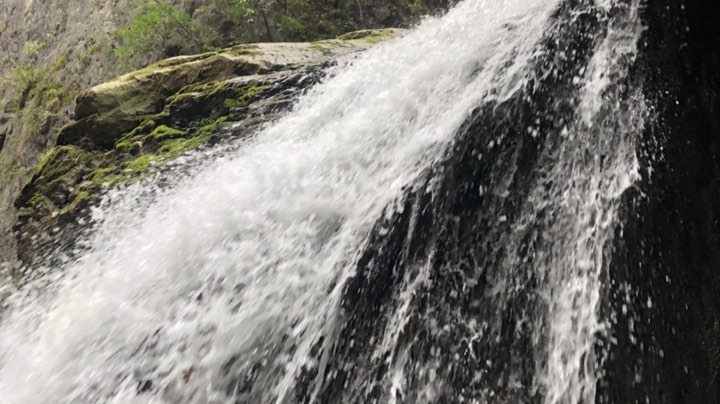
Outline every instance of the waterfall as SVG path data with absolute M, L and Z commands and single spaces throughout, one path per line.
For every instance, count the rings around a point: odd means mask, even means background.
M 108 194 L 93 212 L 93 230 L 60 268 L 37 268 L 41 276 L 9 294 L 0 327 L 0 396 L 4 403 L 174 402 L 535 402 L 558 403 L 594 402 L 610 320 L 600 312 L 608 250 L 618 229 L 618 199 L 636 180 L 635 138 L 647 117 L 645 102 L 629 77 L 639 35 L 638 0 L 465 0 L 442 17 L 429 19 L 403 37 L 341 62 L 286 115 L 243 142 L 184 157 L 173 170 Z

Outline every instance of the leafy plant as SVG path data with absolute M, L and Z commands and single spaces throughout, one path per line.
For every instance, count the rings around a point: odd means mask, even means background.
M 45 48 L 45 42 L 32 41 L 28 41 L 23 44 L 23 53 L 31 57 L 36 57 L 40 51 L 44 48 Z
M 112 52 L 125 66 L 134 65 L 153 59 L 200 51 L 208 47 L 210 32 L 197 25 L 188 14 L 161 0 L 139 0 L 134 14 L 127 24 L 123 26 L 115 33 L 120 45 Z
M 32 121 L 45 112 L 54 113 L 58 112 L 63 105 L 67 105 L 72 99 L 72 93 L 58 81 L 48 69 L 41 67 L 32 67 L 20 65 L 13 68 L 7 76 L 2 80 L 0 84 L 9 85 L 14 95 L 9 104 L 25 118 L 26 124 Z
M 216 0 L 216 4 L 223 9 L 227 10 L 227 13 L 235 23 L 241 25 L 246 31 L 253 32 L 258 32 L 257 27 L 261 26 L 264 31 L 261 35 L 256 35 L 252 40 L 262 39 L 271 42 L 275 40 L 272 27 L 275 25 L 275 10 L 278 4 L 278 0 Z
M 291 17 L 287 15 L 281 15 L 279 22 L 280 30 L 283 34 L 283 36 L 295 39 L 296 40 L 307 40 L 312 39 L 308 33 L 305 25 L 299 20 L 295 18 Z
M 331 38 L 350 31 L 383 26 L 406 26 L 418 20 L 422 15 L 442 10 L 457 0 L 384 0 L 380 1 L 370 0 L 214 0 L 215 7 L 220 11 L 219 15 L 224 15 L 231 19 L 234 27 L 235 37 L 244 41 L 285 41 L 314 40 Z

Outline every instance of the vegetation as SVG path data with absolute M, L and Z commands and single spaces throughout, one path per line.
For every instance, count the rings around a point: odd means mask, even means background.
M 118 44 L 113 53 L 119 59 L 121 67 L 126 69 L 167 57 L 199 52 L 236 43 L 287 41 L 310 41 L 332 38 L 345 33 L 361 29 L 394 26 L 406 26 L 415 22 L 423 15 L 439 11 L 447 7 L 453 0 L 386 0 L 379 2 L 372 0 L 206 0 L 204 4 L 192 10 L 182 10 L 174 7 L 165 0 L 136 0 L 135 7 L 115 34 Z
M 116 34 L 119 44 L 114 50 L 114 54 L 124 66 L 133 66 L 140 63 L 145 63 L 152 59 L 190 53 L 199 52 L 208 48 L 213 36 L 210 30 L 199 25 L 186 13 L 161 0 L 139 0 L 135 11 L 127 24 L 120 27 Z
M 46 46 L 45 42 L 30 41 L 23 43 L 23 53 L 31 57 L 36 57 L 41 50 Z
M 40 221 L 77 216 L 78 212 L 97 199 L 101 190 L 113 186 L 135 182 L 149 175 L 155 167 L 160 166 L 186 152 L 200 147 L 211 139 L 224 124 L 227 118 L 221 117 L 217 119 L 207 119 L 200 122 L 188 131 L 179 130 L 165 125 L 157 125 L 152 119 L 148 119 L 117 142 L 114 148 L 108 151 L 90 150 L 74 145 L 55 146 L 44 155 L 31 179 L 25 186 L 19 199 L 22 206 L 20 217 L 23 221 L 33 220 Z M 136 146 L 134 152 L 129 152 L 130 145 Z
M 227 108 L 238 108 L 247 107 L 252 99 L 268 87 L 267 85 L 257 85 L 256 83 L 252 83 L 236 98 L 228 98 L 224 100 L 224 106 Z
M 226 13 L 245 34 L 241 38 L 247 41 L 285 41 L 314 40 L 331 38 L 347 32 L 370 28 L 407 26 L 417 21 L 422 15 L 429 14 L 445 9 L 449 4 L 450 0 L 385 0 L 381 2 L 369 0 L 215 0 L 215 5 Z
M 232 63 L 242 64 L 238 71 L 250 62 L 237 56 L 261 55 L 260 46 L 238 44 L 262 41 L 309 41 L 335 37 L 348 31 L 379 26 L 401 26 L 410 23 L 429 0 L 327 0 L 128 0 L 128 12 L 117 14 L 117 30 L 107 36 L 105 32 L 90 32 L 86 39 L 70 44 L 46 36 L 47 43 L 35 38 L 7 52 L 0 53 L 0 143 L 22 148 L 23 158 L 0 162 L 0 174 L 14 179 L 8 183 L 25 184 L 14 205 L 18 208 L 19 250 L 29 252 L 36 247 L 33 237 L 58 224 L 77 221 L 85 207 L 90 206 L 103 189 L 139 180 L 187 151 L 222 141 L 224 134 L 219 131 L 227 122 L 256 112 L 252 103 L 275 94 L 273 84 L 260 80 L 247 83 L 227 80 L 236 73 Z M 218 52 L 162 62 L 126 77 L 143 92 L 114 93 L 119 88 L 109 88 L 101 101 L 102 111 L 85 110 L 86 116 L 76 110 L 75 121 L 55 132 L 72 117 L 71 105 L 81 87 L 93 86 L 115 72 L 113 66 L 126 70 L 172 56 L 210 51 L 232 45 L 226 59 Z M 270 113 L 247 117 L 248 128 L 253 128 L 274 116 Z M 57 143 L 36 166 L 40 150 L 57 139 Z M 173 76 L 177 63 L 187 64 L 181 74 Z M 330 49 L 332 41 L 314 46 Z M 175 6 L 180 3 L 191 5 L 185 9 Z M 210 63 L 195 63 L 206 58 Z M 177 79 L 184 88 L 171 82 Z M 6 136 L 14 142 L 4 142 Z
M 59 72 L 64 66 L 64 58 L 60 58 L 48 67 L 31 63 L 24 64 L 13 62 L 8 73 L 0 81 L 0 86 L 7 88 L 8 92 L 4 98 L 6 112 L 14 112 L 21 117 L 25 126 L 33 130 L 39 125 L 45 115 L 58 113 L 62 107 L 69 104 L 74 96 L 70 85 L 63 85 L 58 78 Z M 35 42 L 26 42 L 23 47 L 23 54 L 33 60 L 46 44 Z
M 19 110 L 35 111 L 41 108 L 55 113 L 61 105 L 66 102 L 67 92 L 65 88 L 60 84 L 51 71 L 43 67 L 15 66 L 4 80 L 5 84 L 9 84 L 14 92 L 15 96 L 11 102 L 13 107 Z

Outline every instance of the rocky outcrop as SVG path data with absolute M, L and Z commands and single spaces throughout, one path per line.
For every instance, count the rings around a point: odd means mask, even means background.
M 288 107 L 299 92 L 320 78 L 324 67 L 338 59 L 400 34 L 400 30 L 385 29 L 359 32 L 340 39 L 306 43 L 282 43 L 243 45 L 200 55 L 171 58 L 84 91 L 78 96 L 73 120 L 60 130 L 56 145 L 46 153 L 15 201 L 19 214 L 14 229 L 18 246 L 17 253 L 21 262 L 31 264 L 51 248 L 69 248 L 83 211 L 95 201 L 104 189 L 138 180 L 159 167 L 190 150 L 219 142 L 231 137 L 246 136 L 261 124 L 271 119 Z M 233 130 L 222 130 L 235 123 Z
M 15 237 L 10 229 L 18 215 L 13 203 L 20 189 L 29 179 L 43 154 L 55 143 L 58 134 L 57 127 L 66 124 L 73 116 L 73 101 L 79 90 L 90 87 L 109 79 L 128 68 L 113 55 L 113 51 L 119 44 L 116 35 L 117 29 L 132 19 L 138 8 L 138 0 L 5 0 L 0 3 L 0 270 L 6 261 L 13 261 L 15 254 Z M 342 5 L 338 3 L 331 7 L 320 4 L 322 13 L 315 20 L 312 5 L 301 2 L 295 11 L 311 19 L 321 29 L 290 37 L 294 40 L 331 38 L 339 33 L 367 27 L 402 25 L 431 10 L 439 10 L 448 4 L 443 1 L 430 1 L 421 7 L 392 0 L 380 3 L 363 0 Z M 164 0 L 202 27 L 204 46 L 221 47 L 241 41 L 278 40 L 289 36 L 277 22 L 272 28 L 255 17 L 243 23 L 228 12 L 229 3 L 210 0 Z M 177 49 L 166 49 L 166 55 L 200 51 L 197 44 Z M 140 54 L 135 62 L 150 63 L 162 58 L 161 54 Z M 356 22 L 349 25 L 335 23 L 348 18 Z M 271 28 L 272 35 L 255 35 Z
M 64 0 L 41 1 L 37 0 L 3 0 L 0 4 L 0 269 L 4 261 L 13 261 L 15 254 L 15 237 L 11 229 L 18 214 L 13 203 L 23 185 L 28 181 L 41 157 L 56 141 L 58 127 L 68 122 L 72 115 L 72 102 L 76 89 L 89 87 L 112 77 L 118 71 L 110 56 L 117 24 L 131 9 L 131 0 L 88 0 L 84 1 Z M 192 12 L 194 0 L 171 0 L 172 4 Z M 28 98 L 37 98 L 35 103 L 27 103 Z
M 62 129 L 58 141 L 60 145 L 79 142 L 83 137 L 101 134 L 99 138 L 88 139 L 91 143 L 104 148 L 111 147 L 122 133 L 133 128 L 153 114 L 159 113 L 167 105 L 178 116 L 186 116 L 188 107 L 207 105 L 210 97 L 222 102 L 205 111 L 194 111 L 195 114 L 210 113 L 212 109 L 223 109 L 222 101 L 244 90 L 236 81 L 225 81 L 240 76 L 247 77 L 257 75 L 261 76 L 284 70 L 292 70 L 304 65 L 314 65 L 362 49 L 377 40 L 393 36 L 396 31 L 388 30 L 365 31 L 345 39 L 329 40 L 310 43 L 269 43 L 237 46 L 217 52 L 171 58 L 82 92 L 77 99 L 74 118 L 78 121 Z
M 269 22 L 263 18 L 242 18 L 231 12 L 233 2 L 209 0 L 163 0 L 198 25 L 200 38 L 170 44 L 163 50 L 140 52 L 132 61 L 119 59 L 113 53 L 121 44 L 115 33 L 137 16 L 139 0 L 2 0 L 0 4 L 0 269 L 16 255 L 15 236 L 11 230 L 17 215 L 14 201 L 19 191 L 32 175 L 43 154 L 56 142 L 59 127 L 69 122 L 73 115 L 73 101 L 80 90 L 96 85 L 129 68 L 128 63 L 150 64 L 165 56 L 197 52 L 249 41 L 307 40 L 331 38 L 339 33 L 372 27 L 405 26 L 425 14 L 445 9 L 451 3 L 444 0 L 424 0 L 418 3 L 390 0 L 379 2 L 365 0 L 334 4 L 330 7 L 321 2 L 299 2 L 288 9 L 288 3 L 260 3 L 264 12 L 274 13 Z M 132 127 L 135 121 L 131 119 L 105 128 L 119 132 Z M 92 114 L 79 111 L 84 125 L 103 126 L 103 122 L 93 122 Z M 228 62 L 226 58 L 214 52 L 207 57 L 222 65 Z M 177 89 L 166 88 L 164 94 L 173 95 Z M 132 101 L 132 108 L 138 107 L 138 102 Z M 161 104 L 163 97 L 152 100 Z

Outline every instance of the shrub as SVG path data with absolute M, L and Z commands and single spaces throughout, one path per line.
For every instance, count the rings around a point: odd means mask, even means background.
M 14 101 L 16 109 L 24 109 L 25 107 L 36 108 L 46 106 L 54 101 L 62 91 L 61 86 L 45 68 L 40 68 L 24 66 L 16 66 L 3 81 L 4 84 L 9 84 L 16 96 Z
M 132 66 L 165 57 L 201 51 L 207 48 L 211 33 L 197 25 L 188 14 L 161 0 L 138 0 L 135 12 L 128 22 L 115 33 L 119 43 L 113 53 L 125 67 Z
M 274 0 L 214 0 L 215 7 L 231 19 L 234 27 L 232 36 L 243 41 L 289 41 L 327 39 L 354 30 L 392 26 L 410 26 L 425 14 L 440 12 L 457 0 Z
M 44 48 L 45 48 L 45 42 L 32 41 L 28 41 L 23 44 L 23 53 L 31 57 L 36 57 L 40 51 Z

